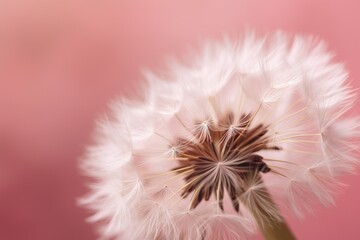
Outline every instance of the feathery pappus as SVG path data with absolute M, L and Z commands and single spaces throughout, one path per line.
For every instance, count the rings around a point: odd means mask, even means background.
M 352 171 L 357 163 L 356 154 L 357 148 L 355 140 L 359 134 L 359 119 L 348 114 L 355 100 L 355 94 L 347 79 L 348 74 L 342 64 L 334 62 L 324 43 L 311 37 L 299 36 L 289 37 L 279 32 L 271 36 L 259 37 L 249 32 L 239 41 L 226 40 L 206 43 L 201 52 L 192 57 L 189 62 L 172 61 L 161 75 L 146 70 L 144 74 L 145 82 L 141 92 L 142 98 L 116 100 L 111 106 L 111 114 L 99 122 L 94 145 L 89 147 L 81 164 L 85 174 L 91 178 L 90 191 L 80 202 L 94 213 L 88 220 L 98 223 L 101 238 L 133 240 L 153 239 L 160 240 L 245 239 L 258 228 L 267 239 L 295 239 L 280 211 L 290 211 L 301 217 L 319 203 L 326 205 L 333 203 L 332 194 L 340 184 L 337 180 L 338 176 Z

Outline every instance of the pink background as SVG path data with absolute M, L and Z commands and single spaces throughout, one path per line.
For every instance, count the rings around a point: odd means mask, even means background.
M 107 102 L 120 94 L 129 94 L 140 76 L 139 69 L 145 67 L 158 68 L 166 56 L 177 56 L 207 38 L 218 39 L 226 33 L 239 36 L 246 28 L 254 28 L 263 33 L 279 29 L 291 32 L 315 34 L 326 40 L 351 72 L 350 78 L 354 87 L 360 87 L 360 18 L 358 1 L 298 0 L 207 1 L 185 0 L 120 1 L 2 0 L 0 4 L 0 198 L 0 239 L 11 240 L 63 240 L 67 239 L 90 240 L 96 238 L 92 227 L 84 222 L 87 212 L 76 206 L 76 198 L 85 193 L 84 180 L 77 167 L 77 160 L 90 140 L 95 118 L 106 111 Z M 360 189 L 359 185 L 360 175 L 343 177 L 349 187 L 336 197 L 337 207 L 317 209 L 314 215 L 303 220 L 289 219 L 290 224 L 299 239 L 360 239 Z M 360 113 L 359 103 L 354 111 Z

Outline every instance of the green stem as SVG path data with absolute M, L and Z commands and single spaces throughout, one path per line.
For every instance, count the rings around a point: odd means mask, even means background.
M 252 214 L 257 223 L 259 229 L 266 240 L 296 240 L 296 238 L 282 216 L 271 196 L 265 187 L 263 187 L 258 190 L 261 191 L 261 200 L 257 201 L 255 198 L 251 204 L 244 201 L 243 202 L 248 209 Z M 270 216 L 267 209 L 271 209 L 271 211 L 277 211 L 277 217 Z M 260 204 L 264 202 L 265 200 L 267 204 Z
M 266 225 L 261 227 L 259 226 L 260 229 L 264 238 L 267 240 L 294 240 L 296 239 L 289 227 L 285 221 L 280 221 L 275 223 L 274 223 L 271 225 Z

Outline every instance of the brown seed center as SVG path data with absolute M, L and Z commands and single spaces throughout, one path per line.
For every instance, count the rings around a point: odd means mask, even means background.
M 239 119 L 234 119 L 233 114 L 229 113 L 225 118 L 220 120 L 217 124 L 213 124 L 209 121 L 205 121 L 198 124 L 199 128 L 194 134 L 194 140 L 178 139 L 179 143 L 184 147 L 177 154 L 180 166 L 175 169 L 178 174 L 183 174 L 186 184 L 181 194 L 184 199 L 192 193 L 190 208 L 195 208 L 203 200 L 208 201 L 213 193 L 214 194 L 220 208 L 224 210 L 223 203 L 225 189 L 231 198 L 234 209 L 239 212 L 239 202 L 238 198 L 246 191 L 246 185 L 244 182 L 250 176 L 257 176 L 260 172 L 266 173 L 271 170 L 263 160 L 263 157 L 257 154 L 260 150 L 280 150 L 279 147 L 269 145 L 270 141 L 267 127 L 261 124 L 253 126 L 252 121 L 253 118 L 251 114 L 244 115 Z

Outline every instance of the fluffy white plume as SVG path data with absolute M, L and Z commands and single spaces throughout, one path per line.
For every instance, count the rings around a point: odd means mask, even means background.
M 352 171 L 357 161 L 355 154 L 358 148 L 354 141 L 360 135 L 359 118 L 350 117 L 349 111 L 354 101 L 354 92 L 347 82 L 347 73 L 342 64 L 334 63 L 324 44 L 311 37 L 296 36 L 290 39 L 280 33 L 263 38 L 249 32 L 239 43 L 228 39 L 217 43 L 207 43 L 200 54 L 192 57 L 193 61 L 186 63 L 172 63 L 165 75 L 158 75 L 149 71 L 143 73 L 148 85 L 141 101 L 128 99 L 114 102 L 111 116 L 100 121 L 94 145 L 89 148 L 82 162 L 82 170 L 91 178 L 90 193 L 80 201 L 94 213 L 88 220 L 98 222 L 101 237 L 107 239 L 177 239 L 181 240 L 206 239 L 244 239 L 254 228 L 252 214 L 259 225 L 273 219 L 282 220 L 281 214 L 273 201 L 283 209 L 287 207 L 300 216 L 310 211 L 315 204 L 333 204 L 332 193 L 341 185 L 336 179 L 339 175 Z

